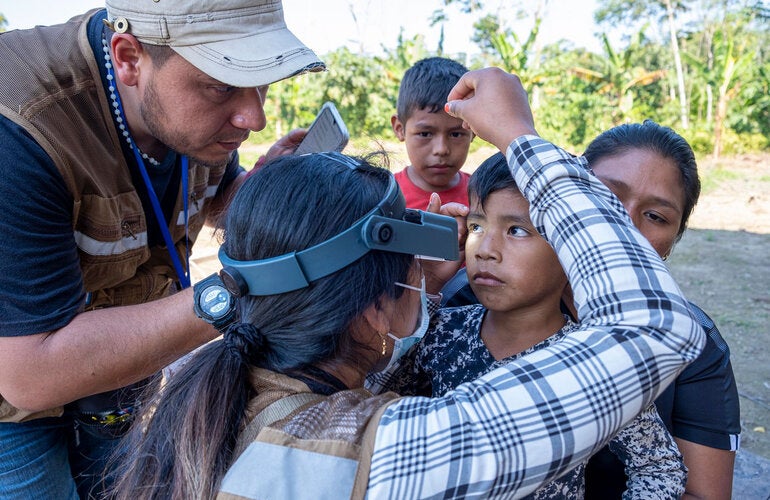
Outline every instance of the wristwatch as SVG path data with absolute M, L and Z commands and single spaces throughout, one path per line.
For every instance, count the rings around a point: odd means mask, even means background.
M 219 275 L 215 273 L 202 280 L 194 285 L 194 311 L 198 317 L 211 324 L 220 331 L 224 331 L 234 320 L 236 315 L 234 298 L 224 285 Z

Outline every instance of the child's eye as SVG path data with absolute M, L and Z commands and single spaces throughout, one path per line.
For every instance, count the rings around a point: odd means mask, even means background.
M 450 136 L 453 138 L 463 138 L 468 136 L 468 133 L 459 131 L 455 132 L 452 132 Z
M 529 233 L 523 228 L 519 226 L 512 226 L 508 229 L 508 233 L 513 236 L 518 237 L 527 236 Z
M 418 136 L 423 138 L 427 138 L 431 137 L 431 133 L 430 132 L 422 131 L 417 133 Z

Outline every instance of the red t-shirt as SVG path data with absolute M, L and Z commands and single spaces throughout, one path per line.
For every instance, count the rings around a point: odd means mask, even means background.
M 420 188 L 413 183 L 409 177 L 406 168 L 393 175 L 404 195 L 406 202 L 406 207 L 416 209 L 425 210 L 429 203 L 432 192 L 426 191 Z M 458 171 L 460 178 L 459 182 L 452 188 L 442 191 L 438 191 L 442 204 L 450 202 L 458 202 L 467 206 L 469 203 L 467 189 L 470 176 L 467 172 Z

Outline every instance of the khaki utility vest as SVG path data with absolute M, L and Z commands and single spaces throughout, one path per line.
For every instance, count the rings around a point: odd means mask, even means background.
M 400 398 L 397 394 L 390 392 L 374 396 L 367 389 L 344 390 L 329 396 L 314 395 L 304 383 L 281 374 L 260 368 L 251 368 L 251 383 L 258 395 L 249 404 L 248 425 L 239 435 L 234 452 L 232 463 L 221 483 L 216 500 L 254 500 L 266 498 L 287 499 L 343 498 L 363 499 L 366 495 L 376 434 L 380 419 L 386 408 Z
M 176 274 L 166 246 L 149 248 L 148 244 L 147 219 L 155 214 L 145 214 L 121 148 L 122 138 L 116 133 L 110 103 L 100 79 L 99 67 L 87 38 L 88 20 L 96 10 L 59 25 L 7 32 L 0 36 L 0 113 L 25 129 L 53 160 L 73 198 L 72 229 L 78 248 L 85 291 L 92 295 L 87 309 L 143 303 L 167 296 L 175 291 Z M 227 167 L 207 168 L 190 159 L 188 192 L 178 194 L 169 229 L 181 261 L 185 263 L 185 225 L 183 209 L 184 196 L 188 197 L 188 232 L 191 246 L 203 225 L 213 197 Z M 33 415 L 14 408 L 0 398 L 0 421 L 20 421 L 61 414 L 62 407 Z

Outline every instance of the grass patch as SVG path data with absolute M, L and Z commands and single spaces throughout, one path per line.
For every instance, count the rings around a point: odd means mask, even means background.
M 739 179 L 743 176 L 734 171 L 726 169 L 719 165 L 718 167 L 707 169 L 701 172 L 701 195 L 710 193 L 717 189 L 722 182 Z

